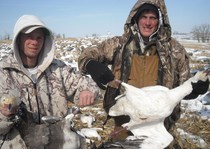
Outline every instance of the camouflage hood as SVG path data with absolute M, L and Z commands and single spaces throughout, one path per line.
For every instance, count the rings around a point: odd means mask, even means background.
M 39 56 L 38 65 L 38 69 L 42 72 L 50 65 L 53 59 L 54 55 L 54 42 L 52 32 L 46 26 L 42 21 L 35 16 L 29 15 L 23 15 L 23 16 L 19 18 L 15 25 L 13 33 L 13 39 L 12 46 L 14 54 L 14 62 L 15 60 L 17 64 L 13 63 L 13 66 L 11 66 L 11 64 L 10 63 L 8 67 L 13 67 L 20 70 L 25 71 L 23 72 L 27 73 L 26 69 L 23 66 L 18 47 L 17 43 L 18 37 L 21 31 L 26 28 L 32 26 L 39 26 L 42 28 L 46 29 L 48 32 L 48 33 L 45 38 L 45 43 L 43 47 L 44 51 L 42 50 Z M 7 65 L 6 62 L 3 66 L 3 67 L 7 67 Z M 18 65 L 19 62 L 19 67 Z
M 152 4 L 158 8 L 159 14 L 159 27 L 156 33 L 159 40 L 169 40 L 167 39 L 171 37 L 171 25 L 170 27 L 167 11 L 164 0 L 138 0 L 131 10 L 124 26 L 124 33 L 126 36 L 130 35 L 130 33 L 132 30 L 134 35 L 135 34 L 139 31 L 136 30 L 135 24 L 136 25 L 134 21 L 134 17 L 138 11 L 140 7 L 144 4 Z

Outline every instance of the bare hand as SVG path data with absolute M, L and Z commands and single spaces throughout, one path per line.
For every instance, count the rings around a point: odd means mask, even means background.
M 0 111 L 3 115 L 8 117 L 16 113 L 17 111 L 17 107 L 12 109 L 11 110 L 10 105 L 1 105 L 0 107 Z
M 86 106 L 91 105 L 95 102 L 94 101 L 95 96 L 93 92 L 89 91 L 85 90 L 87 91 L 82 91 L 79 96 L 79 106 L 83 107 Z
M 12 95 L 6 94 L 8 95 L 3 95 L 0 99 L 0 111 L 3 115 L 8 117 L 13 115 L 13 114 L 17 113 L 19 105 L 21 101 L 20 98 L 18 98 Z

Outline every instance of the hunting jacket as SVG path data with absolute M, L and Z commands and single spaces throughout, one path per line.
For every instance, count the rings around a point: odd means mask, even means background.
M 79 100 L 79 93 L 84 90 L 88 90 L 94 92 L 97 98 L 99 90 L 95 82 L 91 79 L 78 73 L 75 73 L 74 69 L 70 66 L 68 66 L 60 60 L 54 59 L 54 51 L 55 49 L 53 36 L 51 31 L 46 27 L 44 23 L 37 18 L 32 16 L 24 15 L 19 19 L 15 25 L 12 46 L 14 54 L 1 61 L 0 66 L 0 95 L 7 94 L 15 94 L 20 98 L 27 108 L 27 111 L 33 113 L 33 118 L 36 123 L 40 123 L 41 116 L 59 116 L 63 117 L 67 112 L 67 102 L 68 100 L 77 104 Z M 49 31 L 49 35 L 46 35 L 44 47 L 39 56 L 38 65 L 37 64 L 38 72 L 33 80 L 32 76 L 29 72 L 23 65 L 20 57 L 17 43 L 18 37 L 22 29 L 35 25 L 40 25 Z M 15 139 L 6 139 L 9 133 L 11 134 L 11 129 L 14 129 L 14 123 L 8 118 L 4 116 L 0 112 L 0 143 L 2 146 L 8 146 L 8 144 L 14 148 L 18 147 L 10 144 Z

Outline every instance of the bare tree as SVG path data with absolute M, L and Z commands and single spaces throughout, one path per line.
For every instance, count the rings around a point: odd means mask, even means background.
M 200 41 L 200 34 L 198 26 L 194 26 L 192 30 L 193 37 L 196 41 L 197 39 L 199 43 Z
M 195 26 L 192 30 L 193 37 L 197 40 L 199 41 L 197 42 L 209 42 L 210 40 L 210 25 L 208 24 L 203 24 L 199 26 Z

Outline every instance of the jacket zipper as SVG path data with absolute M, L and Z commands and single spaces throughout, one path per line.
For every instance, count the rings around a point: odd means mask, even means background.
M 35 96 L 36 101 L 37 105 L 38 115 L 38 124 L 41 124 L 40 111 L 38 99 L 37 92 L 37 87 L 36 83 L 33 83 L 33 93 Z

